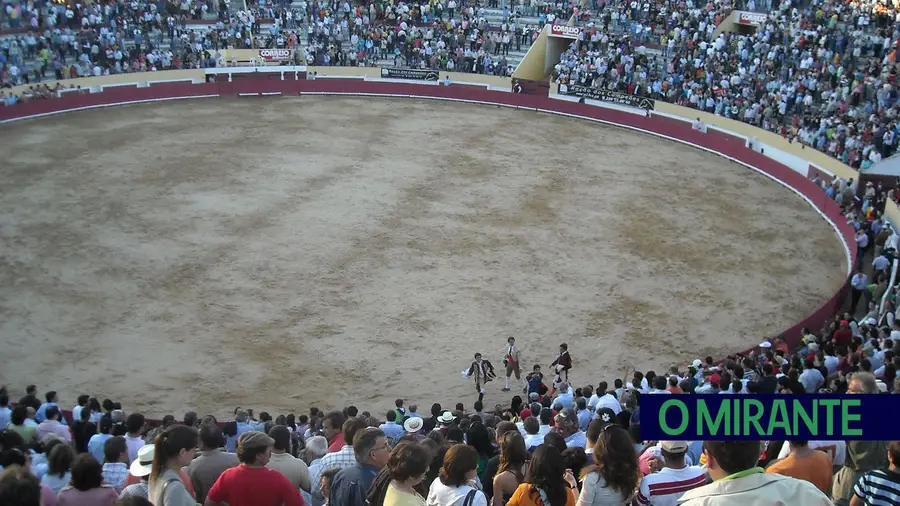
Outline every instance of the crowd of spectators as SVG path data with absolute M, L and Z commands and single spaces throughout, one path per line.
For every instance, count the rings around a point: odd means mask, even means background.
M 295 8 L 283 0 L 256 5 L 250 1 L 248 10 L 229 9 L 225 0 L 139 1 L 73 4 L 46 2 L 6 3 L 0 21 L 15 33 L 0 40 L 0 86 L 37 83 L 44 80 L 170 69 L 208 67 L 223 63 L 219 50 L 230 49 L 282 48 L 295 49 L 294 62 L 322 65 L 376 65 L 387 60 L 401 66 L 508 75 L 514 70 L 506 59 L 511 49 L 529 48 L 541 25 L 571 11 L 567 6 L 529 0 L 503 12 L 503 22 L 493 26 L 485 19 L 485 8 L 457 0 L 402 2 L 379 1 L 356 5 L 338 0 L 302 1 Z M 539 25 L 528 26 L 520 21 L 523 13 L 538 15 Z M 205 28 L 190 22 L 205 19 L 210 23 Z M 299 50 L 305 36 L 306 51 Z
M 506 58 L 511 50 L 519 51 L 530 46 L 544 24 L 572 10 L 562 4 L 527 2 L 503 9 L 501 23 L 492 25 L 487 19 L 484 5 L 459 1 L 377 2 L 354 6 L 348 1 L 321 1 L 304 4 L 307 26 L 306 62 L 318 65 L 373 65 L 384 59 L 392 60 L 395 65 L 415 68 L 479 73 L 508 76 L 514 70 Z M 526 14 L 538 17 L 538 25 L 528 25 L 521 20 Z
M 897 142 L 898 93 L 896 79 L 896 63 L 898 2 L 883 0 L 854 1 L 774 2 L 761 25 L 750 33 L 720 33 L 713 36 L 715 29 L 733 7 L 727 1 L 702 3 L 613 2 L 606 4 L 581 37 L 565 53 L 554 71 L 554 81 L 614 90 L 671 102 L 745 122 L 821 150 L 855 168 L 864 169 L 893 153 Z M 640 57 L 647 48 L 656 45 L 661 56 L 653 58 Z

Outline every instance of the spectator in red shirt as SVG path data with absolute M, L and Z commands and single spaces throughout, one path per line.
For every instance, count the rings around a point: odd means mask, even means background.
M 850 330 L 848 321 L 842 319 L 839 329 L 833 334 L 833 340 L 836 345 L 843 346 L 849 346 L 852 340 L 852 331 Z
M 345 444 L 342 428 L 344 421 L 344 417 L 342 413 L 338 411 L 334 411 L 327 414 L 322 421 L 323 434 L 329 442 L 328 453 L 339 451 Z
M 207 495 L 205 506 L 245 506 L 304 506 L 304 502 L 299 492 L 283 474 L 265 467 L 271 456 L 274 440 L 264 433 L 257 431 L 250 431 L 240 435 L 237 452 L 241 465 L 227 470 L 219 477 Z

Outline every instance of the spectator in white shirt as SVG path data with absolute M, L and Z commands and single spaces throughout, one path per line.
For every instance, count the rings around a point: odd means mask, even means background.
M 4 430 L 9 424 L 11 420 L 11 415 L 12 411 L 9 405 L 9 397 L 3 392 L 0 396 L 0 430 Z
M 532 416 L 525 419 L 523 423 L 524 430 L 525 432 L 524 437 L 526 449 L 531 450 L 543 444 L 544 436 L 540 434 L 540 422 L 536 417 Z
M 620 413 L 622 409 L 617 397 L 607 390 L 607 382 L 600 382 L 598 385 L 597 393 L 593 396 L 597 398 L 593 405 L 595 411 L 605 407 L 611 409 L 616 414 Z
M 125 438 L 128 450 L 128 465 L 137 458 L 138 452 L 145 444 L 141 435 L 145 422 L 145 417 L 139 413 L 133 413 L 126 418 L 126 426 L 127 434 Z

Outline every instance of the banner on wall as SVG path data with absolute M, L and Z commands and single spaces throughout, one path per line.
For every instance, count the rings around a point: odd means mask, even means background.
M 654 100 L 644 97 L 607 90 L 590 87 L 568 84 L 559 84 L 559 94 L 572 96 L 612 103 L 648 110 L 653 110 L 655 106 Z
M 560 25 L 552 25 L 550 29 L 550 35 L 552 36 L 573 39 L 577 39 L 583 30 L 581 27 L 574 26 Z
M 416 80 L 431 81 L 439 81 L 439 72 L 432 70 L 409 69 L 388 67 L 381 68 L 381 78 Z
M 292 56 L 292 51 L 289 49 L 259 49 L 259 57 L 268 62 L 278 62 L 287 61 L 291 60 Z

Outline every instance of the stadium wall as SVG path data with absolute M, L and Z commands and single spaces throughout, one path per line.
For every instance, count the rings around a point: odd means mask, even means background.
M 627 128 L 680 142 L 720 155 L 761 173 L 787 186 L 813 206 L 834 228 L 842 242 L 846 255 L 847 278 L 839 290 L 820 307 L 795 325 L 781 333 L 792 347 L 798 345 L 802 327 L 818 328 L 842 307 L 848 295 L 850 270 L 856 261 L 854 231 L 841 214 L 839 207 L 805 174 L 747 146 L 748 139 L 758 138 L 767 144 L 810 161 L 810 169 L 822 170 L 845 177 L 857 177 L 856 171 L 812 149 L 803 149 L 775 135 L 738 122 L 663 103 L 657 103 L 658 111 L 648 114 L 555 99 L 551 97 L 509 93 L 509 79 L 504 79 L 507 91 L 498 91 L 498 78 L 468 74 L 451 74 L 452 86 L 424 85 L 415 81 L 401 82 L 380 80 L 378 69 L 334 68 L 308 67 L 307 72 L 321 72 L 320 78 L 305 80 L 242 79 L 231 82 L 205 82 L 205 72 L 196 70 L 120 76 L 105 82 L 102 77 L 72 81 L 87 89 L 65 93 L 58 99 L 29 102 L 10 107 L 0 107 L 0 119 L 3 123 L 71 111 L 146 102 L 195 98 L 230 97 L 242 95 L 350 95 L 445 100 L 514 108 L 536 112 L 562 115 Z M 698 116 L 710 126 L 706 133 L 692 129 L 690 123 Z M 896 206 L 891 202 L 890 206 L 896 215 Z

